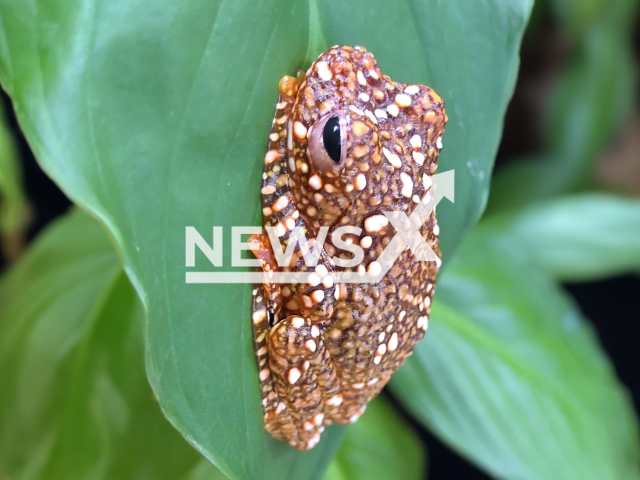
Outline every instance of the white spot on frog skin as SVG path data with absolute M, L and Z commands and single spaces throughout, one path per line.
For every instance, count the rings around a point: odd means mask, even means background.
M 425 174 L 424 173 L 422 178 L 423 182 L 423 186 L 425 190 L 429 190 L 431 187 L 433 183 L 431 177 Z
M 284 402 L 279 402 L 279 404 L 278 404 L 275 412 L 276 414 L 280 414 L 286 407 L 286 404 L 282 403 Z
M 314 426 L 311 422 L 307 421 L 305 421 L 303 425 L 304 425 L 304 429 L 307 431 L 311 431 L 314 427 Z
M 419 93 L 419 87 L 416 85 L 410 85 L 405 88 L 405 93 L 412 95 L 415 94 Z
M 296 317 L 293 317 L 291 323 L 293 327 L 297 329 L 302 327 L 304 324 L 304 319 L 301 317 Z
M 265 310 L 261 309 L 254 312 L 252 318 L 254 323 L 259 323 L 266 318 L 267 314 Z
M 350 110 L 355 113 L 359 115 L 364 116 L 364 112 L 361 110 L 360 110 L 353 105 L 349 107 L 349 111 Z
M 320 277 L 316 274 L 312 272 L 313 273 L 310 273 L 307 280 L 308 280 L 308 284 L 313 287 L 314 287 L 320 284 Z
M 381 332 L 378 337 L 378 341 L 380 342 L 384 341 L 385 336 L 385 332 Z
M 293 133 L 292 135 L 293 122 L 290 120 L 288 124 L 287 143 L 287 147 L 289 151 L 293 151 Z
M 327 275 L 323 280 L 322 282 L 324 287 L 327 288 L 333 287 L 334 281 L 332 277 L 333 276 Z
M 327 275 L 328 273 L 328 269 L 323 265 L 321 264 L 316 266 L 315 271 L 321 278 Z
M 322 181 L 320 177 L 316 174 L 314 174 L 314 175 L 310 177 L 308 182 L 310 186 L 316 190 L 320 190 L 322 187 Z
M 395 98 L 395 102 L 400 108 L 404 108 L 410 106 L 412 101 L 410 96 L 405 94 L 397 94 Z
M 324 402 L 329 406 L 338 406 L 342 404 L 343 399 L 342 394 L 338 394 Z
M 435 236 L 439 235 L 440 231 L 439 225 L 437 223 L 433 228 L 433 232 Z
M 364 383 L 356 383 L 351 386 L 355 389 L 362 389 L 364 387 Z
M 280 157 L 280 153 L 276 150 L 270 150 L 266 153 L 265 158 L 265 162 L 266 164 L 270 164 L 272 163 Z
M 391 336 L 391 337 L 388 343 L 388 350 L 390 351 L 395 351 L 398 345 L 398 337 L 396 332 L 394 332 Z
M 413 195 L 412 197 L 412 201 L 415 203 L 419 203 L 420 201 L 420 197 L 419 199 L 418 195 Z
M 372 237 L 368 236 L 364 236 L 360 241 L 360 246 L 363 248 L 370 248 L 372 244 Z
M 401 190 L 401 194 L 407 198 L 411 198 L 411 197 L 413 193 L 413 182 L 411 178 L 408 174 L 407 174 L 403 172 L 400 175 L 401 181 L 403 185 Z
M 265 368 L 261 370 L 259 374 L 259 377 L 261 381 L 265 381 L 270 375 L 270 370 L 267 368 Z
M 324 292 L 321 290 L 315 290 L 311 295 L 312 298 L 315 303 L 317 303 L 321 302 L 324 298 Z
M 383 147 L 382 150 L 384 155 L 394 168 L 401 168 L 402 164 L 401 161 L 397 155 L 391 152 L 385 147 Z
M 438 137 L 436 143 L 436 145 L 438 149 L 442 149 L 443 147 L 442 141 L 442 137 Z
M 316 63 L 316 69 L 318 72 L 319 77 L 324 81 L 330 81 L 333 76 L 333 75 L 326 62 L 320 62 Z
M 297 382 L 301 375 L 301 373 L 299 369 L 295 367 L 294 367 L 289 370 L 288 375 L 288 379 L 289 383 L 293 385 Z
M 358 81 L 362 86 L 366 86 L 366 80 L 361 70 L 358 70 L 356 76 Z
M 387 108 L 388 113 L 394 117 L 397 117 L 398 113 L 399 115 L 399 110 L 398 106 L 394 104 L 390 104 Z
M 279 197 L 273 205 L 272 208 L 274 211 L 278 212 L 284 209 L 289 204 L 289 200 L 287 196 L 283 195 L 284 196 Z
M 386 351 L 387 348 L 385 344 L 380 344 L 377 350 L 377 354 L 379 355 L 383 355 L 387 352 Z
M 305 343 L 306 348 L 312 352 L 315 352 L 317 347 L 316 348 L 316 343 L 315 341 L 310 339 L 306 342 Z
M 374 124 L 378 124 L 378 122 L 377 120 L 370 110 L 366 110 L 365 113 L 365 114 Z
M 369 264 L 368 269 L 368 274 L 374 277 L 380 274 L 382 270 L 382 267 L 379 262 L 375 261 L 374 261 Z
M 311 328 L 311 333 L 312 337 L 317 338 L 319 334 L 319 330 L 317 326 L 313 325 Z
M 388 117 L 385 111 L 384 111 L 380 109 L 376 109 L 374 112 L 377 117 L 387 119 Z
M 269 139 L 273 142 L 277 141 L 279 139 L 279 135 L 276 133 L 272 133 L 269 135 Z
M 380 214 L 376 214 L 369 217 L 365 219 L 364 225 L 367 232 L 372 233 L 378 233 L 389 224 L 388 219 L 384 215 Z
M 324 414 L 320 413 L 321 414 L 317 414 L 314 418 L 314 422 L 316 426 L 321 426 L 324 419 Z
M 416 151 L 412 152 L 412 156 L 415 162 L 419 164 L 417 165 L 423 165 L 425 158 L 423 154 L 419 152 L 414 152 Z
M 365 189 L 363 188 L 366 188 L 367 182 L 365 175 L 361 173 L 357 175 L 355 181 L 355 188 L 361 191 Z
M 419 149 L 421 147 L 422 143 L 421 138 L 418 134 L 414 135 L 410 138 L 410 142 L 411 146 L 415 149 Z
M 315 447 L 319 441 L 320 439 L 320 433 L 318 432 L 308 441 L 307 445 L 308 449 Z
M 297 121 L 295 121 L 293 127 L 293 131 L 295 136 L 300 139 L 304 139 L 306 137 L 307 133 L 307 129 L 301 122 Z
M 289 167 L 292 172 L 295 172 L 296 170 L 296 166 L 294 157 L 289 157 L 288 162 Z
M 368 102 L 370 98 L 366 93 L 360 93 L 358 96 L 359 99 L 364 102 Z

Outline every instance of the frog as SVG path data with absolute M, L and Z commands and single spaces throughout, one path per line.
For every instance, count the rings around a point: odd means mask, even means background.
M 338 272 L 357 272 L 362 278 L 382 271 L 377 259 L 397 232 L 384 213 L 395 210 L 410 215 L 419 203 L 434 195 L 432 187 L 447 117 L 441 96 L 424 85 L 399 83 L 382 74 L 373 55 L 361 46 L 336 45 L 321 54 L 306 72 L 280 78 L 279 93 L 264 162 L 261 191 L 263 230 L 249 238 L 248 243 L 263 269 L 265 281 L 253 288 L 251 320 L 265 428 L 272 436 L 301 451 L 315 447 L 327 425 L 354 423 L 365 411 L 367 404 L 379 393 L 426 333 L 440 260 L 439 229 L 434 208 L 418 231 L 438 257 L 433 261 L 418 261 L 407 247 L 379 282 L 338 283 Z M 288 264 L 280 266 L 278 256 L 294 239 L 294 233 L 302 231 L 307 241 L 306 251 L 298 241 Z M 284 283 L 273 281 L 277 272 L 297 273 L 296 282 Z M 356 255 L 349 246 L 358 245 L 365 256 L 357 266 L 346 266 Z M 336 240 L 333 233 L 345 225 L 352 228 Z M 315 262 L 308 262 L 305 254 L 314 248 Z

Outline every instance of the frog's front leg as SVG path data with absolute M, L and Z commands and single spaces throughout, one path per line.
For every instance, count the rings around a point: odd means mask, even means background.
M 294 315 L 285 318 L 271 328 L 268 337 L 269 364 L 274 386 L 280 400 L 285 407 L 280 409 L 280 413 L 289 416 L 296 430 L 283 432 L 281 419 L 268 419 L 266 423 L 267 431 L 288 435 L 287 441 L 298 450 L 311 449 L 319 440 L 324 427 L 326 411 L 339 397 L 339 384 L 330 355 L 324 344 L 319 327 L 306 318 Z

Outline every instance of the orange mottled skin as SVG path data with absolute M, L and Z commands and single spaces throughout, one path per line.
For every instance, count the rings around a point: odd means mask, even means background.
M 331 258 L 351 258 L 353 254 L 337 249 L 331 242 L 331 232 L 343 225 L 360 227 L 361 234 L 342 237 L 364 246 L 365 257 L 359 269 L 368 270 L 396 232 L 390 224 L 373 230 L 367 219 L 386 211 L 401 210 L 409 216 L 418 202 L 429 194 L 430 177 L 435 173 L 446 117 L 442 99 L 429 87 L 396 83 L 381 73 L 372 54 L 360 47 L 336 46 L 322 54 L 299 81 L 292 77 L 283 77 L 279 86 L 280 93 L 265 162 L 262 189 L 264 226 L 275 226 L 284 250 L 293 226 L 302 227 L 312 243 L 322 225 L 330 228 L 317 267 L 307 267 L 298 248 L 289 267 L 278 267 L 267 235 L 253 236 L 250 241 L 265 271 L 310 272 L 309 283 L 265 284 L 255 288 L 252 319 L 266 429 L 275 437 L 302 451 L 315 446 L 326 424 L 354 422 L 364 411 L 366 404 L 380 392 L 394 371 L 402 365 L 426 330 L 438 266 L 435 262 L 418 262 L 409 250 L 405 250 L 379 284 L 334 284 L 331 273 L 355 269 L 337 267 Z M 346 162 L 339 174 L 315 171 L 305 135 L 324 114 L 340 111 L 347 117 Z M 421 228 L 421 234 L 438 255 L 438 229 L 434 211 Z

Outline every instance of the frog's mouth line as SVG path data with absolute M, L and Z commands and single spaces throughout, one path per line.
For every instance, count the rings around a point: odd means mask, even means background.
M 409 217 L 402 211 L 383 212 L 385 216 L 397 232 L 377 260 L 380 270 L 374 272 L 354 271 L 334 271 L 331 275 L 335 283 L 379 283 L 391 268 L 404 249 L 408 247 L 419 261 L 434 261 L 439 268 L 441 260 L 421 235 L 419 229 L 428 220 L 435 208 L 445 196 L 454 203 L 454 169 L 432 176 L 434 195 L 430 194 L 431 188 L 416 206 Z M 232 272 L 188 271 L 186 275 L 186 283 L 201 284 L 220 284 L 243 283 L 251 284 L 274 283 L 306 283 L 309 272 Z M 213 248 L 191 227 L 186 227 L 197 235 L 186 242 L 186 257 L 193 259 L 187 265 L 195 266 L 195 246 L 201 249 L 209 259 L 213 258 Z M 274 232 L 274 238 L 269 237 L 276 250 L 280 245 L 279 240 Z M 314 258 L 317 264 L 319 255 Z M 273 321 L 277 321 L 274 314 Z

